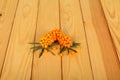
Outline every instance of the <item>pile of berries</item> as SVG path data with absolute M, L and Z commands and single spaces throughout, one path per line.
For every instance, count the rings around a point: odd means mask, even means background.
M 60 45 L 61 46 L 69 48 L 71 45 L 72 47 L 72 41 L 70 37 L 62 33 L 59 29 L 54 29 L 56 30 L 53 30 L 45 35 L 41 38 L 40 39 L 39 43 L 40 43 L 43 48 L 46 48 L 50 45 L 56 41 L 58 41 L 58 42 Z
M 73 42 L 70 37 L 62 33 L 59 29 L 54 29 L 56 30 L 53 30 L 49 32 L 42 37 L 40 38 L 39 42 L 33 42 L 29 44 L 33 44 L 34 46 L 30 49 L 33 49 L 33 53 L 34 52 L 40 49 L 41 49 L 41 51 L 39 55 L 39 57 L 43 55 L 43 52 L 47 52 L 48 51 L 52 53 L 54 55 L 55 55 L 53 51 L 54 51 L 54 47 L 56 49 L 55 47 L 60 47 L 60 52 L 58 54 L 62 56 L 64 51 L 67 50 L 68 54 L 71 53 L 72 55 L 71 51 L 72 52 L 76 53 L 77 52 L 74 48 L 80 45 L 80 43 Z M 61 46 L 57 46 L 53 47 L 54 43 L 55 45 L 56 43 L 58 43 L 56 44 Z

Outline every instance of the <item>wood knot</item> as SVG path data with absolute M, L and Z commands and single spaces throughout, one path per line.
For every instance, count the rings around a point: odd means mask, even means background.
M 0 15 L 1 16 L 2 16 L 1 12 Z

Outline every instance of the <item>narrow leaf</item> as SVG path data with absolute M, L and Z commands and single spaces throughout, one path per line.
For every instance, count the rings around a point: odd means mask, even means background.
M 76 47 L 80 45 L 80 43 L 75 43 L 75 41 L 71 47 Z
M 35 42 L 31 42 L 28 44 L 39 44 L 41 43 Z
M 39 59 L 43 54 L 44 50 L 43 48 L 39 55 Z
M 58 42 L 56 42 L 52 44 L 49 46 L 52 47 L 58 45 Z
M 68 50 L 68 54 L 69 56 L 69 52 L 70 52 L 68 47 L 67 52 Z
M 55 53 L 54 53 L 49 49 L 47 48 L 46 50 L 50 52 L 51 54 L 55 55 Z
M 77 52 L 77 51 L 71 48 L 68 48 L 71 50 L 75 52 L 76 54 Z
M 60 49 L 60 53 L 59 54 L 65 51 L 66 49 L 66 47 L 63 47 Z
M 33 49 L 33 53 L 38 50 L 43 48 L 39 47 L 41 46 L 34 48 Z
M 42 46 L 36 46 L 29 48 L 32 49 L 41 48 L 42 50 Z

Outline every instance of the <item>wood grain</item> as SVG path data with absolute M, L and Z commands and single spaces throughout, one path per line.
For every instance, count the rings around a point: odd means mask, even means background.
M 79 0 L 60 0 L 60 4 L 61 20 L 61 25 L 62 25 L 61 27 L 62 31 L 71 37 L 74 41 L 82 43 L 81 44 L 81 48 L 79 52 L 78 50 L 78 53 L 73 55 L 69 55 L 63 56 L 63 61 L 62 59 L 63 67 L 63 80 L 93 80 L 91 67 L 90 62 L 88 50 L 85 36 L 84 28 L 82 20 L 82 16 L 80 10 Z M 67 53 L 68 52 L 64 53 L 67 54 Z
M 120 62 L 120 4 L 119 6 L 120 1 L 118 0 L 112 0 L 114 1 L 110 0 L 101 0 L 101 3 L 105 14 L 106 20 L 107 18 L 107 22 L 109 26 L 109 27 L 113 40 L 116 47 L 117 52 L 119 59 Z
M 109 31 L 104 14 L 102 10 L 101 5 L 99 1 L 100 0 L 80 0 L 81 4 L 82 11 L 84 22 L 86 32 L 88 43 L 90 55 L 92 63 L 92 67 L 94 75 L 94 79 L 97 80 L 120 80 L 120 67 L 114 46 L 112 42 L 111 35 L 110 37 Z
M 120 0 L 0 0 L 0 80 L 120 80 L 120 18 Z M 60 28 L 63 32 L 71 37 L 75 41 L 81 43 L 81 48 L 77 54 L 72 55 L 65 55 L 61 57 L 58 55 L 55 56 L 48 52 L 44 52 L 44 53 L 40 59 L 39 56 L 40 50 L 34 53 L 29 49 L 33 46 L 27 43 L 34 41 L 39 41 L 39 38 L 43 36 L 47 32 L 52 31 L 50 30 Z M 59 49 L 53 52 L 58 54 Z M 67 54 L 67 52 L 63 53 Z
M 61 63 L 60 56 L 55 56 L 48 52 L 44 52 L 44 55 L 43 53 L 42 57 L 39 58 L 39 55 L 40 51 L 39 51 L 35 53 L 34 56 L 33 67 L 32 80 L 61 80 Z M 38 23 L 37 27 L 36 36 L 36 41 L 39 41 L 40 36 L 41 37 L 48 32 L 54 29 L 59 28 L 59 15 L 58 0 L 50 0 L 52 1 L 46 0 L 40 0 L 39 5 Z M 55 53 L 57 53 L 56 51 Z
M 1 80 L 29 80 L 31 76 L 31 72 L 32 56 L 32 51 L 30 51 L 31 44 L 27 44 L 32 41 L 33 41 L 35 32 L 36 25 L 37 11 L 37 4 L 38 0 L 19 0 L 19 3 L 16 15 L 14 22 L 13 28 L 9 44 L 6 57 L 3 69 L 2 71 Z
M 0 0 L 0 15 L 1 13 L 0 20 L 0 72 L 1 74 L 2 67 L 4 60 L 5 56 L 8 43 L 10 34 L 11 31 L 14 18 L 17 6 L 17 4 L 18 0 L 13 0 L 13 2 L 10 1 L 12 0 Z
M 92 15 L 90 5 L 89 0 L 80 0 L 81 6 L 83 17 L 84 24 L 87 38 L 88 45 L 89 49 L 90 57 L 92 65 L 93 75 L 94 73 L 94 79 L 97 80 L 107 80 L 107 77 L 104 65 L 104 60 L 103 62 L 102 53 L 101 55 L 102 51 L 101 50 L 98 36 L 94 27 L 94 25 L 92 21 L 93 21 L 92 19 Z

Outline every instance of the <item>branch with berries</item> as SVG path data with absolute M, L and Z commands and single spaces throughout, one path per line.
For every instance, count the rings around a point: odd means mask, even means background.
M 42 50 L 41 51 L 39 55 L 40 58 L 43 54 L 45 50 L 46 51 L 47 51 L 53 54 L 54 56 L 55 54 L 52 50 L 52 48 L 56 46 L 57 45 L 61 46 L 60 47 L 60 52 L 58 54 L 62 56 L 64 51 L 68 50 L 67 51 L 69 55 L 71 50 L 73 55 L 73 53 L 76 53 L 78 52 L 74 49 L 80 45 L 80 43 L 77 43 L 73 41 L 72 40 L 70 37 L 62 33 L 62 31 L 58 29 L 54 29 L 56 30 L 51 30 L 53 31 L 49 32 L 42 37 L 40 38 L 39 42 L 33 42 L 29 44 L 31 44 L 35 45 L 31 48 L 33 51 L 34 52 L 38 50 Z

